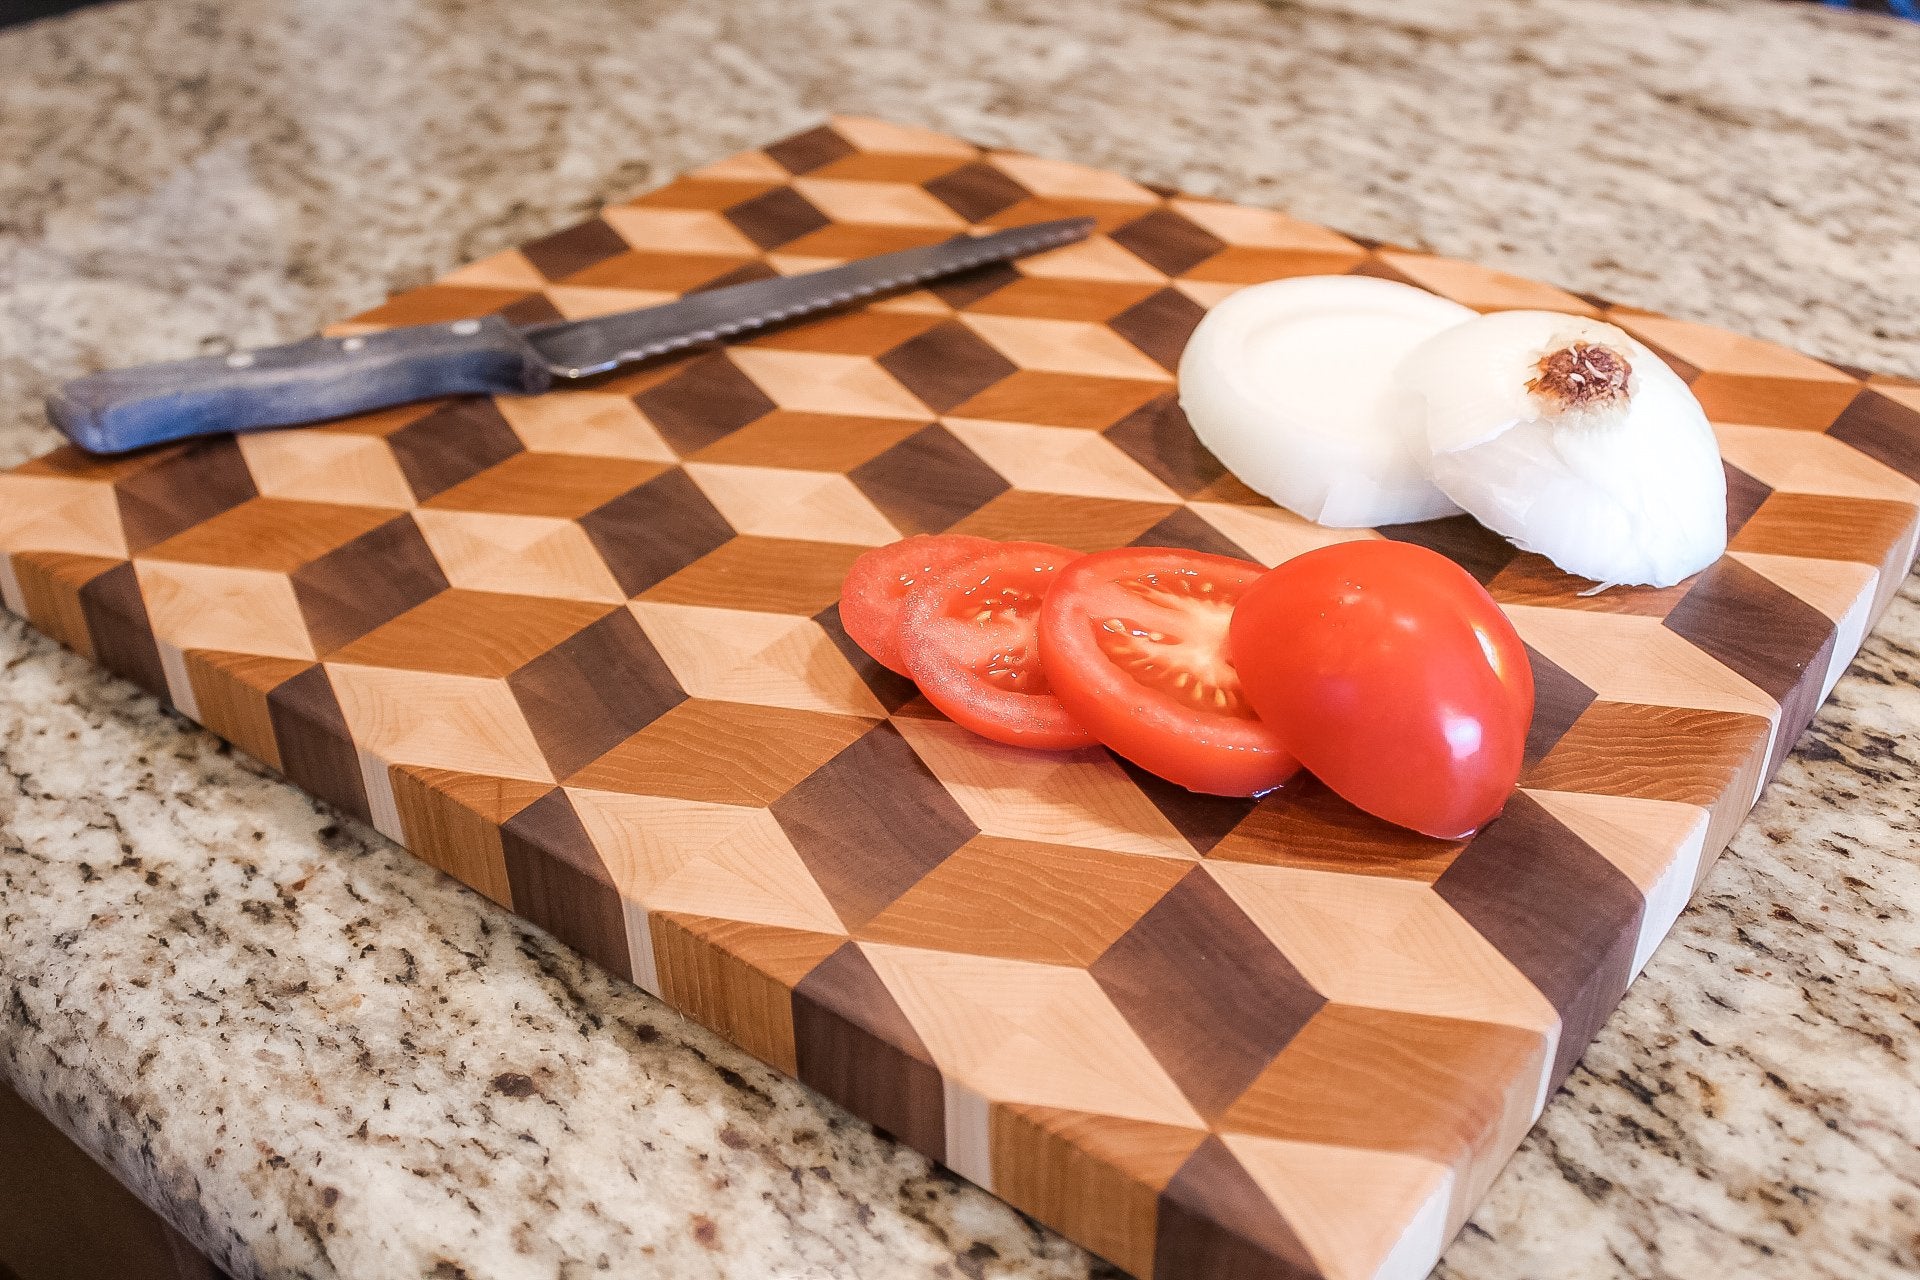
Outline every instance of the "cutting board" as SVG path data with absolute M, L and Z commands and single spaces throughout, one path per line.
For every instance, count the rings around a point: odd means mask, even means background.
M 399 296 L 334 333 L 501 313 L 523 320 L 585 316 L 941 239 L 966 229 L 1091 213 L 1102 233 L 1087 242 L 757 339 L 535 399 L 465 399 L 101 462 L 62 449 L 0 478 L 0 585 L 8 607 L 582 952 L 1139 1277 L 1423 1276 L 1682 909 L 1905 575 L 1920 526 L 1920 386 L 1827 365 L 1778 347 L 1246 208 L 875 120 L 842 119 L 700 170 L 580 225 Z M 1470 842 L 1429 841 L 1373 822 L 1308 779 L 1258 803 L 1192 796 L 1094 750 L 1051 756 L 998 747 L 960 731 L 847 642 L 834 608 L 841 576 L 864 547 L 935 529 L 1099 548 L 1131 543 L 1193 547 L 1273 563 L 1332 540 L 1389 537 L 1438 548 L 1487 584 L 1528 643 L 1540 697 L 1524 778 L 1505 815 Z M 1681 370 L 1714 419 L 1728 468 L 1732 540 L 1727 558 L 1680 587 L 1596 595 L 1462 518 L 1368 532 L 1305 525 L 1244 489 L 1195 443 L 1172 394 L 1178 352 L 1207 307 L 1246 282 L 1335 271 L 1406 280 L 1482 310 L 1525 306 L 1606 315 Z

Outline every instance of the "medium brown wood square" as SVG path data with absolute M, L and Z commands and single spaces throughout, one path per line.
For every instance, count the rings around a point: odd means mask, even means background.
M 1599 594 L 1568 596 L 1564 586 L 1566 576 L 1541 555 L 1525 552 L 1503 567 L 1486 585 L 1493 597 L 1502 604 L 1524 605 L 1541 604 L 1556 607 L 1664 618 L 1688 592 L 1689 584 L 1685 582 L 1664 589 L 1642 586 L 1612 588 Z
M 1104 321 L 1136 304 L 1157 290 L 1158 285 L 1073 278 L 1023 277 L 970 304 L 967 309 L 983 313 L 1094 321 Z
M 695 699 L 684 701 L 568 778 L 568 786 L 725 804 L 764 806 L 774 802 L 873 728 L 870 721 L 809 711 Z
M 807 176 L 820 179 L 907 183 L 928 187 L 937 179 L 971 163 L 969 157 L 960 154 L 918 155 L 865 152 L 855 152 L 810 171 Z
M 1770 731 L 1767 722 L 1753 715 L 1595 701 L 1543 759 L 1521 777 L 1522 786 L 1546 790 L 1632 796 L 1709 806 L 1750 786 L 1764 760 Z
M 995 1192 L 1026 1213 L 1054 1223 L 1093 1250 L 1142 1277 L 1153 1274 L 1155 1205 L 1158 1195 L 1206 1137 L 1204 1131 L 1013 1103 L 994 1107 L 990 1122 L 994 1166 L 1007 1171 L 996 1179 Z
M 951 231 L 943 228 L 832 223 L 823 225 L 781 245 L 780 252 L 798 257 L 812 257 L 828 259 L 851 259 L 875 256 L 938 243 L 951 237 Z
M 951 528 L 952 532 L 999 539 L 1047 542 L 1085 552 L 1127 545 L 1178 508 L 1173 505 L 1048 494 L 1021 490 L 1005 492 Z
M 564 283 L 574 287 L 680 292 L 690 290 L 729 274 L 748 260 L 737 256 L 695 253 L 672 253 L 629 250 L 585 268 L 569 276 Z
M 1053 963 L 1089 966 L 1183 877 L 1187 867 L 1177 861 L 977 835 L 856 932 L 861 939 Z
M 409 850 L 421 859 L 462 881 L 504 907 L 513 907 L 500 826 L 553 789 L 545 784 L 408 765 L 390 769 L 390 781 Z
M 1850 381 L 1806 380 L 1723 373 L 1707 371 L 1692 380 L 1691 388 L 1713 421 L 1825 431 L 1853 399 L 1859 387 Z
M 635 207 L 654 207 L 719 211 L 736 206 L 772 191 L 785 189 L 782 183 L 764 180 L 682 177 L 656 190 L 634 198 L 626 203 Z
M 763 348 L 877 356 L 941 323 L 942 317 L 925 313 L 866 310 L 855 310 L 815 321 L 777 330 L 755 338 L 748 345 Z
M 793 1074 L 797 1069 L 790 991 L 817 965 L 845 944 L 841 937 L 767 925 L 663 911 L 651 919 L 653 958 L 659 981 L 660 996 L 774 1067 Z
M 329 655 L 330 661 L 483 677 L 504 677 L 614 610 L 615 606 L 578 601 L 451 589 L 440 593 Z
M 1452 1165 L 1492 1151 L 1515 1110 L 1530 1115 L 1534 1097 L 1515 1093 L 1515 1086 L 1540 1078 L 1545 1045 L 1539 1034 L 1511 1027 L 1330 1003 L 1321 1009 L 1220 1118 L 1223 1130 L 1336 1146 L 1404 1151 Z
M 1109 235 L 1118 228 L 1141 216 L 1143 207 L 1136 203 L 1087 198 L 1029 196 L 980 220 L 981 225 L 995 228 L 1010 227 L 1063 218 L 1090 217 L 1096 219 L 1096 232 Z
M 1919 513 L 1909 504 L 1882 500 L 1793 493 L 1771 493 L 1730 542 L 1730 550 L 1767 554 L 1858 561 L 1900 573 L 1906 567 L 1889 561 L 1889 555 L 1910 547 Z
M 951 412 L 956 417 L 1086 428 L 1100 430 L 1119 422 L 1161 393 L 1160 385 L 1142 380 L 1020 369 L 955 406 Z
M 269 691 L 312 665 L 301 660 L 195 650 L 188 672 L 201 722 L 210 730 L 274 769 L 281 766 L 279 746 L 275 738 L 268 701 Z
M 394 517 L 392 510 L 270 498 L 253 498 L 143 550 L 140 555 L 145 559 L 252 568 L 288 573 L 386 524 Z
M 1316 779 L 1304 774 L 1259 802 L 1250 815 L 1214 846 L 1208 856 L 1220 860 L 1432 882 L 1452 863 L 1465 842 L 1430 839 L 1375 819 L 1341 799 Z
M 642 599 L 659 602 L 812 616 L 835 604 L 849 568 L 866 548 L 855 545 L 744 536 L 735 538 L 641 594 Z
M 1345 273 L 1361 259 L 1361 255 L 1340 250 L 1322 250 L 1302 248 L 1268 248 L 1252 246 L 1230 245 L 1186 271 L 1183 279 L 1239 285 L 1299 276 Z
M 790 468 L 805 470 L 850 472 L 913 435 L 924 425 L 892 417 L 884 419 L 776 410 L 688 456 L 689 461 Z
M 531 295 L 526 289 L 431 285 L 401 294 L 381 305 L 353 317 L 353 324 L 378 328 L 443 323 L 495 313 Z
M 668 469 L 664 464 L 630 459 L 553 453 L 520 453 L 439 493 L 422 504 L 434 508 L 504 514 L 577 518 L 643 485 Z

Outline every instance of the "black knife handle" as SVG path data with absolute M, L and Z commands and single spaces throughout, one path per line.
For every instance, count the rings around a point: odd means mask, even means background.
M 111 454 L 201 435 L 314 422 L 414 401 L 461 393 L 536 393 L 553 381 L 547 366 L 506 320 L 489 318 L 395 329 L 348 338 L 315 338 L 218 357 L 206 357 L 89 374 L 62 385 L 47 401 L 48 416 L 59 430 L 88 452 Z

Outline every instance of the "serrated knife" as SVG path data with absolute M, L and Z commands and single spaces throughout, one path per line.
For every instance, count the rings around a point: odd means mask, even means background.
M 202 435 L 313 423 L 399 404 L 457 394 L 536 394 L 558 381 L 591 377 L 627 364 L 814 314 L 846 303 L 1077 241 L 1093 230 L 1093 218 L 1073 218 L 1033 224 L 878 256 L 811 273 L 753 281 L 694 294 L 674 302 L 600 317 L 519 327 L 497 316 L 399 328 L 345 338 L 320 338 L 215 356 L 96 372 L 64 383 L 47 400 L 48 417 L 74 443 L 92 453 L 111 454 Z

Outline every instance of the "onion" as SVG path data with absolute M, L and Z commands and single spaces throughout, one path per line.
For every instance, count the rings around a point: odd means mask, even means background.
M 1726 549 L 1725 477 L 1712 429 L 1685 382 L 1651 351 L 1614 325 L 1581 317 L 1533 310 L 1482 316 L 1426 340 L 1402 365 L 1396 381 L 1423 401 L 1432 478 L 1442 491 L 1488 527 L 1571 573 L 1601 584 L 1669 586 L 1715 562 Z
M 1389 525 L 1457 515 L 1459 508 L 1430 481 L 1425 468 L 1419 399 L 1392 381 L 1392 372 L 1406 354 L 1432 336 L 1475 317 L 1470 309 L 1407 285 L 1371 277 L 1325 276 L 1288 279 L 1241 288 L 1214 307 L 1191 336 L 1179 368 L 1180 403 L 1200 440 L 1249 487 L 1310 520 L 1339 528 Z

